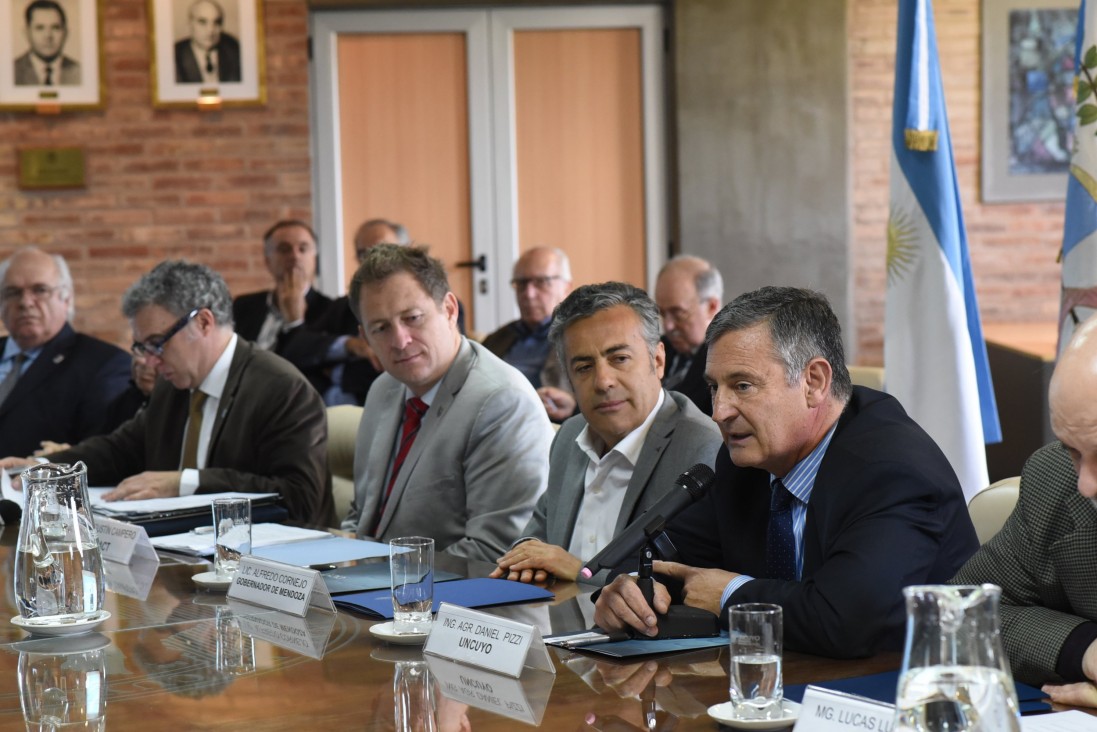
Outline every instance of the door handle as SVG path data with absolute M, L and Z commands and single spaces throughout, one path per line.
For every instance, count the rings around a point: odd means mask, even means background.
M 469 261 L 457 262 L 454 266 L 459 267 L 474 268 L 482 272 L 487 272 L 487 260 L 486 255 L 482 254 L 477 259 Z

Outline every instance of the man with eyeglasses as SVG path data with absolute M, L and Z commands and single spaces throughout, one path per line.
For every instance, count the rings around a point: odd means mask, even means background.
M 706 358 L 705 336 L 708 326 L 722 305 L 723 283 L 720 272 L 703 258 L 687 255 L 678 255 L 666 263 L 657 276 L 654 298 L 662 319 L 664 331 L 663 341 L 667 351 L 667 365 L 663 381 L 664 387 L 684 394 L 706 415 L 712 415 L 712 404 L 708 386 L 704 378 Z
M 575 412 L 575 401 L 571 394 L 571 389 L 549 342 L 548 335 L 554 309 L 571 291 L 571 275 L 569 258 L 560 248 L 538 247 L 524 252 L 515 263 L 512 273 L 511 284 L 515 292 L 520 318 L 505 325 L 484 339 L 484 346 L 524 374 L 538 392 L 551 419 L 558 422 L 570 417 Z
M 9 336 L 0 339 L 0 449 L 5 455 L 30 456 L 43 441 L 74 442 L 114 428 L 106 422 L 107 407 L 129 386 L 129 357 L 121 349 L 88 335 L 77 333 L 68 322 L 74 313 L 72 278 L 64 258 L 27 246 L 0 263 L 0 313 Z
M 123 296 L 122 309 L 132 326 L 134 353 L 153 363 L 161 378 L 143 410 L 110 434 L 87 439 L 66 450 L 48 455 L 51 460 L 70 463 L 84 460 L 91 484 L 118 486 L 105 497 L 112 501 L 231 491 L 279 493 L 293 522 L 329 526 L 333 517 L 326 447 L 327 433 L 324 406 L 318 394 L 292 365 L 235 335 L 229 291 L 222 277 L 206 266 L 182 261 L 164 261 L 137 281 Z

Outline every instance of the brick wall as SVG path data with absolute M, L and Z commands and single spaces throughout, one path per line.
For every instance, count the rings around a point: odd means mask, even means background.
M 983 204 L 979 199 L 981 124 L 980 0 L 933 0 L 942 73 L 975 282 L 984 322 L 1040 321 L 1054 324 L 1058 310 L 1059 268 L 1055 261 L 1061 242 L 1063 204 Z M 849 0 L 849 71 L 852 112 L 851 163 L 853 194 L 851 259 L 859 362 L 882 364 L 885 281 L 885 231 L 888 207 L 888 174 L 897 0 Z
M 223 273 L 234 293 L 262 288 L 268 281 L 258 253 L 260 232 L 277 217 L 311 217 L 306 40 L 308 3 L 304 0 L 264 0 L 269 103 L 263 108 L 226 110 L 212 113 L 153 110 L 150 102 L 146 5 L 145 0 L 113 0 L 103 4 L 107 105 L 103 111 L 42 117 L 31 114 L 0 114 L 0 257 L 29 242 L 66 254 L 76 279 L 77 328 L 125 345 L 129 342 L 128 327 L 118 313 L 119 295 L 137 276 L 165 257 L 185 256 L 211 265 Z M 934 4 L 946 95 L 976 284 L 985 321 L 1054 320 L 1058 305 L 1058 267 L 1055 262 L 1061 235 L 1061 204 L 982 205 L 978 199 L 980 114 L 979 0 L 936 0 Z M 882 362 L 888 159 L 897 0 L 849 0 L 849 75 L 852 128 L 852 276 L 859 362 Z M 81 145 L 88 151 L 88 189 L 61 193 L 22 192 L 15 188 L 16 145 Z
M 263 3 L 266 34 L 268 105 L 211 112 L 152 109 L 148 67 L 150 54 L 145 0 L 114 0 L 102 3 L 106 106 L 102 111 L 67 113 L 47 117 L 24 113 L 0 113 L 0 258 L 22 245 L 34 244 L 67 257 L 77 290 L 75 327 L 128 348 L 130 332 L 119 311 L 120 295 L 138 276 L 166 257 L 184 257 L 207 264 L 222 272 L 234 294 L 262 288 L 270 282 L 259 255 L 261 234 L 270 223 L 282 217 L 312 218 L 308 118 L 307 3 L 303 0 L 267 0 Z M 17 146 L 77 145 L 86 149 L 87 189 L 62 192 L 20 191 L 16 184 Z

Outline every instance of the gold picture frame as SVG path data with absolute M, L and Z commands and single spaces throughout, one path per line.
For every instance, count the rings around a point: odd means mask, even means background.
M 97 110 L 105 107 L 105 89 L 103 80 L 102 25 L 102 0 L 0 0 L 0 60 L 0 103 L 0 110 L 51 113 L 63 111 Z
M 150 51 L 150 74 L 153 106 L 159 108 L 191 108 L 265 105 L 267 95 L 262 0 L 148 0 Z

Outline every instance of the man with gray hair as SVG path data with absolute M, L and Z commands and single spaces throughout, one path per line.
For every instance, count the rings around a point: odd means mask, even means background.
M 108 405 L 128 388 L 130 360 L 123 350 L 88 335 L 75 332 L 69 323 L 73 315 L 73 282 L 67 265 L 61 255 L 50 255 L 34 247 L 26 247 L 0 263 L 0 315 L 9 335 L 0 339 L 0 451 L 15 456 L 30 456 L 43 441 L 74 442 L 114 428 L 107 420 Z
M 721 441 L 715 425 L 682 395 L 665 391 L 661 385 L 665 349 L 660 341 L 658 311 L 645 291 L 625 283 L 611 282 L 577 288 L 556 307 L 548 337 L 572 387 L 581 413 L 563 424 L 551 447 L 548 487 L 519 541 L 499 560 L 492 576 L 524 581 L 545 581 L 549 576 L 575 581 L 583 564 L 602 550 L 615 536 L 674 487 L 677 476 L 698 462 L 712 466 Z
M 354 462 L 355 498 L 342 528 L 382 541 L 395 537 L 418 535 L 434 538 L 438 550 L 454 556 L 493 561 L 518 537 L 545 485 L 552 428 L 532 386 L 521 374 L 482 346 L 463 337 L 457 327 L 457 299 L 450 290 L 443 265 L 421 248 L 380 243 L 369 250 L 351 283 L 349 301 L 385 371 L 371 386 L 359 430 Z
M 723 281 L 719 271 L 704 259 L 689 255 L 678 255 L 666 263 L 657 276 L 654 296 L 664 327 L 664 343 L 667 349 L 667 366 L 663 381 L 664 387 L 685 394 L 706 415 L 712 415 L 712 402 L 704 375 L 707 351 L 705 344 L 705 333 L 711 321 L 723 304 Z
M 788 649 L 831 657 L 862 657 L 901 645 L 905 614 L 901 590 L 905 585 L 946 582 L 979 546 L 958 481 L 942 451 L 890 395 L 850 385 L 838 321 L 824 296 L 806 289 L 767 287 L 741 296 L 724 307 L 708 327 L 706 378 L 713 395 L 713 416 L 726 443 L 716 459 L 714 488 L 668 524 L 667 533 L 679 551 L 681 563 L 657 561 L 655 569 L 667 582 L 656 586 L 653 608 L 648 606 L 632 576 L 617 576 L 597 600 L 595 621 L 610 631 L 629 626 L 649 636 L 658 632 L 657 612 L 664 613 L 673 599 L 725 616 L 729 604 L 757 602 L 776 603 L 783 607 L 785 644 Z
M 332 502 L 327 468 L 325 411 L 320 397 L 299 372 L 284 359 L 256 348 L 234 334 L 230 295 L 224 280 L 207 266 L 180 261 L 164 261 L 140 279 L 123 295 L 122 311 L 132 324 L 133 352 L 154 363 L 161 380 L 154 389 L 144 410 L 112 433 L 87 439 L 68 449 L 48 455 L 51 460 L 70 463 L 84 460 L 91 484 L 117 486 L 106 500 L 140 499 L 231 491 L 278 493 L 295 522 L 326 526 L 332 521 Z
M 557 248 L 537 247 L 524 252 L 514 264 L 511 282 L 516 298 L 520 317 L 487 336 L 483 343 L 486 348 L 523 373 L 539 393 L 551 419 L 561 421 L 574 413 L 574 400 L 569 398 L 571 390 L 561 370 L 560 362 L 552 352 L 548 335 L 554 309 L 567 295 L 571 288 L 570 262 L 565 252 Z M 556 391 L 566 392 L 563 399 Z

